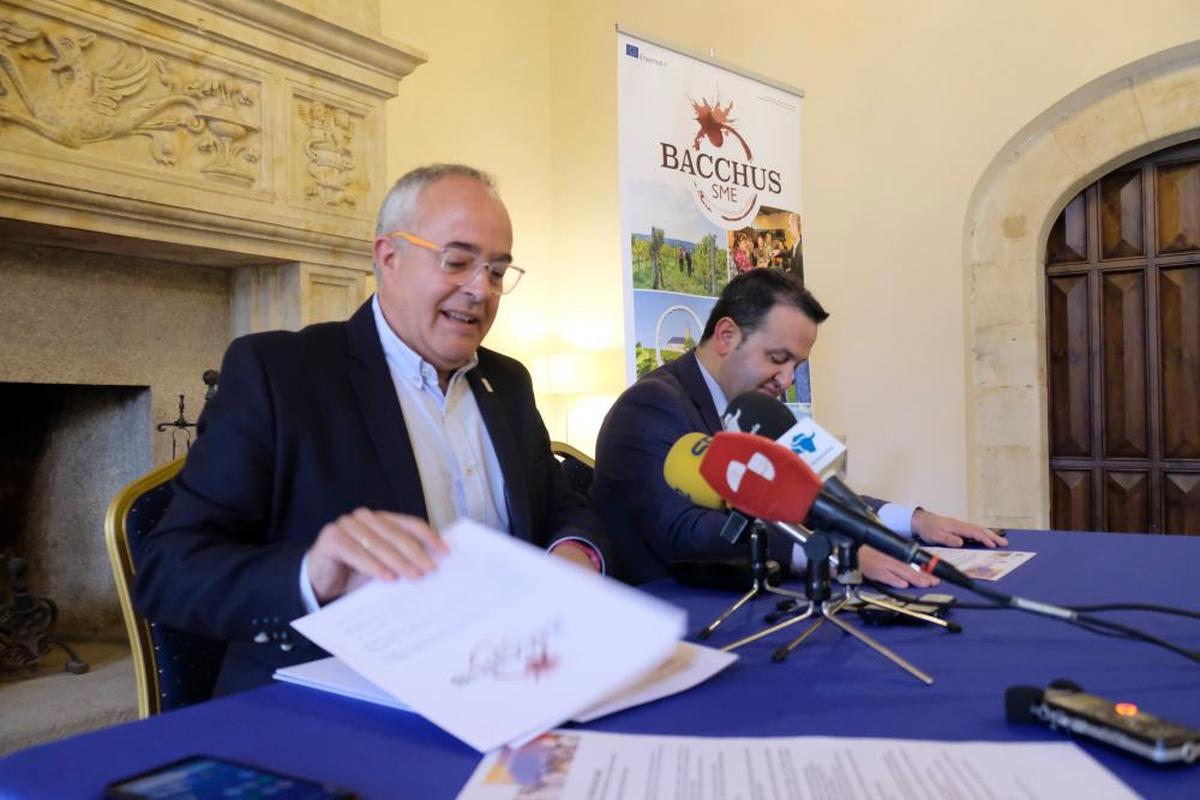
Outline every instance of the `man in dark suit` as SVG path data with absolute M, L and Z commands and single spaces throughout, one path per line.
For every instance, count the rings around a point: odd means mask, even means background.
M 534 404 L 530 375 L 517 361 L 480 347 L 498 309 L 500 295 L 513 288 L 523 272 L 511 262 L 512 231 L 509 218 L 487 175 L 460 165 L 436 165 L 413 171 L 398 181 L 383 203 L 373 249 L 378 293 L 346 322 L 313 325 L 301 331 L 254 334 L 232 342 L 222 366 L 220 390 L 200 418 L 200 434 L 175 485 L 175 497 L 163 520 L 144 544 L 134 588 L 136 603 L 149 620 L 230 642 L 216 691 L 219 695 L 268 682 L 275 668 L 316 658 L 323 653 L 288 628 L 289 622 L 367 581 L 417 577 L 436 567 L 437 554 L 447 549 L 437 530 L 460 517 L 470 517 L 588 567 L 602 570 L 607 546 L 598 521 L 568 485 Z
M 731 546 L 719 536 L 728 515 L 700 507 L 670 488 L 663 477 L 663 465 L 670 447 L 684 434 L 695 431 L 711 434 L 721 430 L 721 416 L 729 401 L 750 390 L 777 397 L 792 383 L 796 366 L 807 359 L 816 340 L 817 328 L 829 315 L 791 273 L 763 268 L 736 276 L 725 288 L 711 312 L 698 346 L 644 377 L 622 394 L 603 422 L 598 438 L 596 471 L 591 490 L 593 506 L 601 514 L 613 545 L 622 579 L 635 584 L 667 576 L 672 561 L 745 555 L 745 545 Z M 957 546 L 970 538 L 990 546 L 1007 543 L 990 529 L 909 507 L 880 501 L 880 515 L 891 527 L 919 535 L 926 542 Z M 936 579 L 868 547 L 860 549 L 860 563 L 865 575 L 898 587 L 931 585 Z M 770 556 L 789 570 L 797 553 L 790 542 L 772 536 Z

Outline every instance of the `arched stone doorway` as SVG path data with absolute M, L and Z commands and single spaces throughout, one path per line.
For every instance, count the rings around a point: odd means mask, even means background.
M 1118 166 L 1200 134 L 1200 42 L 1193 42 L 1135 62 L 1089 83 L 1050 108 L 1015 135 L 996 156 L 975 187 L 966 215 L 964 233 L 967 387 L 968 504 L 971 517 L 1002 527 L 1046 528 L 1049 524 L 1048 440 L 1043 273 L 1044 254 L 1051 226 L 1068 201 L 1086 186 Z

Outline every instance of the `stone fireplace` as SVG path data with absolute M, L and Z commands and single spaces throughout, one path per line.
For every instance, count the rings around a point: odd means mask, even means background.
M 0 550 L 31 559 L 30 589 L 56 600 L 67 638 L 125 638 L 103 543 L 104 508 L 119 488 L 172 456 L 172 434 L 155 432 L 154 425 L 177 419 L 179 395 L 186 396 L 186 416 L 193 422 L 203 406 L 202 372 L 217 368 L 228 341 L 239 334 L 348 316 L 372 290 L 370 250 L 374 211 L 384 190 L 384 104 L 425 56 L 379 35 L 375 0 L 124 0 L 0 0 L 0 430 Z
M 203 405 L 202 370 L 217 366 L 230 333 L 231 276 L 230 271 L 8 241 L 0 249 L 0 423 L 11 432 L 0 438 L 1 485 L 6 489 L 0 515 L 0 547 L 30 560 L 30 588 L 59 603 L 59 630 L 69 636 L 120 638 L 124 632 L 108 566 L 102 531 L 106 504 L 122 486 L 172 456 L 171 433 L 155 433 L 154 424 L 178 418 L 178 395 L 185 394 L 188 417 L 193 420 Z M 187 445 L 181 436 L 177 445 L 181 456 Z

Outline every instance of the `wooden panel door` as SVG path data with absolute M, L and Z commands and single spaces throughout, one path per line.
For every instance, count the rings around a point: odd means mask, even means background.
M 1051 229 L 1046 252 L 1047 346 L 1052 527 L 1059 529 L 1200 534 L 1200 143 L 1193 142 L 1160 152 L 1114 171 L 1083 191 L 1069 203 Z

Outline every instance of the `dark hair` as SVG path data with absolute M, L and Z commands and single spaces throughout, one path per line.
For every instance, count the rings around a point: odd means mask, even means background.
M 730 317 L 746 335 L 757 329 L 774 306 L 783 303 L 796 308 L 815 323 L 819 324 L 828 318 L 829 314 L 791 272 L 776 269 L 760 268 L 738 275 L 729 282 L 721 293 L 709 316 L 700 341 L 707 341 L 714 333 L 717 322 L 724 317 Z

